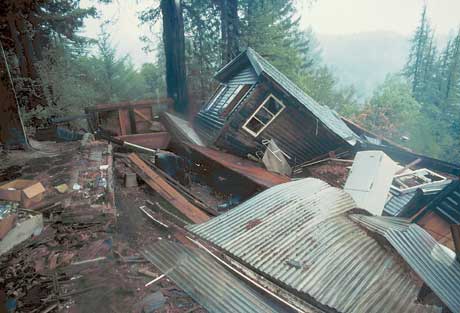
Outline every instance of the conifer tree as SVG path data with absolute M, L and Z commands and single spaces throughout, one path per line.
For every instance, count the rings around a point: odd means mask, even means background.
M 408 60 L 404 69 L 404 73 L 411 83 L 413 96 L 418 100 L 421 100 L 425 81 L 425 72 L 424 67 L 426 64 L 425 60 L 430 49 L 429 45 L 429 41 L 431 37 L 431 30 L 427 16 L 427 9 L 425 5 L 422 11 L 420 22 L 411 41 L 412 46 L 411 47 Z

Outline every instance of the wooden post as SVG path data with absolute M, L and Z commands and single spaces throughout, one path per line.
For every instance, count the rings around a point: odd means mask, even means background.
M 460 224 L 454 224 L 449 227 L 451 227 L 451 231 L 454 244 L 454 247 L 456 255 L 457 260 L 460 262 Z

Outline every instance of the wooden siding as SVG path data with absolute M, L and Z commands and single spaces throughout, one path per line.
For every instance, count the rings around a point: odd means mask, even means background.
M 234 113 L 216 141 L 216 146 L 240 155 L 254 154 L 258 151 L 264 152 L 266 147 L 262 145 L 262 139 L 274 139 L 280 148 L 292 158 L 289 161 L 290 165 L 296 165 L 335 150 L 348 148 L 348 144 L 328 129 L 310 112 L 305 107 L 301 105 L 294 99 L 281 92 L 273 85 L 266 81 L 262 84 L 258 85 L 250 96 Z M 250 134 L 242 128 L 243 125 L 270 93 L 277 97 L 285 104 L 286 108 L 259 136 L 255 137 Z
M 249 84 L 251 85 L 257 83 L 257 78 L 256 74 L 250 66 L 244 68 L 227 81 L 222 82 L 229 87 L 223 93 L 212 107 L 208 110 L 204 110 L 208 104 L 204 105 L 202 110 L 199 112 L 195 121 L 196 126 L 199 133 L 207 142 L 212 143 L 219 134 L 227 119 L 222 117 L 221 118 L 219 108 L 223 107 L 228 102 L 230 97 L 240 85 Z

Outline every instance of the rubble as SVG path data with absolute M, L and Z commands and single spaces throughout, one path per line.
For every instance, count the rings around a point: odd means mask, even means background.
M 164 99 L 96 105 L 77 118 L 87 118 L 91 133 L 84 134 L 81 142 L 30 142 L 35 148 L 30 151 L 7 151 L 0 165 L 0 228 L 0 310 L 6 306 L 16 312 L 173 312 L 177 313 L 242 312 L 457 312 L 460 308 L 458 288 L 451 287 L 460 284 L 459 242 L 460 206 L 460 166 L 415 154 L 367 131 L 315 102 L 257 53 L 249 49 L 217 73 L 218 80 L 232 84 L 221 86 L 192 122 L 167 111 L 173 100 Z M 55 121 L 69 121 L 74 117 L 61 117 Z

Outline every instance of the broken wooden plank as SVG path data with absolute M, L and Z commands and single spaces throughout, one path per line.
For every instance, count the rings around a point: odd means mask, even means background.
M 128 121 L 127 110 L 119 110 L 118 112 L 120 131 L 120 135 L 123 136 L 127 135 L 127 127 L 129 123 Z
M 137 128 L 135 117 L 135 115 L 132 107 L 131 106 L 128 110 L 128 114 L 130 123 L 131 130 L 131 134 L 136 134 L 138 133 Z
M 140 111 L 137 109 L 135 109 L 133 110 L 135 114 L 145 121 L 151 124 L 152 125 L 154 125 L 154 123 L 151 119 L 146 116 Z
M 194 223 L 202 223 L 209 220 L 209 216 L 197 207 L 192 204 L 180 193 L 175 189 L 162 177 L 151 168 L 136 154 L 132 152 L 128 157 L 134 171 L 153 189 L 160 194 L 163 198 L 169 202 Z
M 166 132 L 158 132 L 154 133 L 136 134 L 122 136 L 117 136 L 116 138 L 129 143 L 138 145 L 146 148 L 153 149 L 164 149 L 169 146 L 170 139 L 170 135 Z

